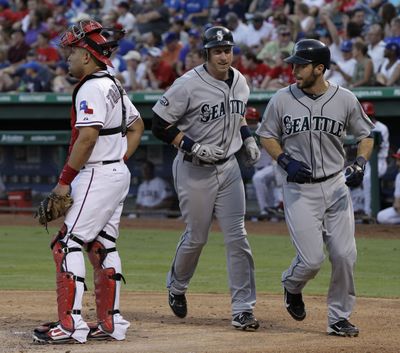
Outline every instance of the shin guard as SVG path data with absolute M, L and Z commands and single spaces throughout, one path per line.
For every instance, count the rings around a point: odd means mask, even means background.
M 114 330 L 114 324 L 113 315 L 119 313 L 119 310 L 114 310 L 117 292 L 117 282 L 124 278 L 120 273 L 116 273 L 115 268 L 102 268 L 102 265 L 108 253 L 110 252 L 117 251 L 115 247 L 107 249 L 97 240 L 96 240 L 88 245 L 88 256 L 94 268 L 94 278 L 96 302 L 96 306 L 97 318 L 102 330 L 107 333 L 112 333 Z
M 56 278 L 58 314 L 59 323 L 62 327 L 64 329 L 70 332 L 74 332 L 74 322 L 71 314 L 81 314 L 81 310 L 73 310 L 76 293 L 76 281 L 84 282 L 84 278 L 74 275 L 72 272 L 64 271 L 63 264 L 68 253 L 77 251 L 81 251 L 81 248 L 76 247 L 68 248 L 65 243 L 60 240 L 66 236 L 61 230 L 53 241 L 51 246 L 54 260 L 56 265 Z

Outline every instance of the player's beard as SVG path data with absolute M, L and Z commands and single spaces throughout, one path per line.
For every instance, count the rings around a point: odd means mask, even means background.
M 297 87 L 300 89 L 308 89 L 314 86 L 315 85 L 318 78 L 318 76 L 313 73 L 315 72 L 311 72 L 311 74 L 307 79 L 303 78 L 301 83 L 297 82 Z

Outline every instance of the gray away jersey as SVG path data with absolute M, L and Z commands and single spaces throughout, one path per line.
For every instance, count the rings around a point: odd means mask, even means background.
M 240 131 L 240 121 L 244 117 L 249 94 L 249 89 L 245 79 L 239 71 L 233 68 L 234 76 L 231 88 L 223 81 L 215 79 L 205 70 L 204 66 L 200 65 L 186 73 L 175 81 L 173 85 L 167 90 L 163 96 L 153 107 L 153 111 L 166 121 L 173 124 L 187 136 L 196 142 L 203 144 L 214 144 L 224 149 L 225 153 L 224 158 L 229 157 L 240 149 L 242 142 Z
M 280 90 L 271 99 L 264 113 L 262 122 L 256 132 L 260 137 L 273 138 L 280 142 L 284 151 L 294 158 L 304 162 L 311 167 L 314 179 L 327 176 L 339 171 L 344 167 L 345 152 L 343 146 L 343 140 L 346 135 L 353 135 L 358 141 L 370 135 L 373 124 L 363 110 L 355 95 L 346 89 L 331 83 L 328 89 L 322 96 L 314 100 L 306 95 L 294 84 Z

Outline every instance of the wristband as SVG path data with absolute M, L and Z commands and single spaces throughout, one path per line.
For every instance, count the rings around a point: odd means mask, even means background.
M 355 165 L 356 164 L 361 167 L 363 171 L 365 170 L 365 166 L 367 162 L 365 158 L 361 156 L 358 156 L 355 161 Z
M 282 153 L 278 156 L 277 161 L 278 165 L 282 167 L 285 171 L 288 165 L 291 160 L 291 159 L 286 153 Z
M 195 144 L 195 142 L 191 139 L 188 137 L 184 135 L 180 143 L 179 144 L 179 148 L 188 153 L 191 153 L 192 151 L 192 149 Z
M 59 183 L 62 185 L 70 185 L 76 176 L 78 175 L 79 171 L 76 170 L 71 167 L 67 164 L 66 163 L 60 175 L 59 179 Z
M 243 141 L 245 141 L 247 138 L 252 136 L 252 134 L 248 126 L 247 125 L 243 125 L 240 129 L 241 136 Z

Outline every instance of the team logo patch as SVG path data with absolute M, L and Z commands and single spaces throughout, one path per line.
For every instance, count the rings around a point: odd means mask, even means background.
M 169 103 L 168 99 L 164 96 L 162 96 L 159 101 L 161 105 L 166 106 L 170 105 L 169 104 Z
M 94 110 L 91 108 L 89 108 L 88 103 L 86 100 L 84 100 L 80 102 L 80 106 L 79 110 L 82 111 L 83 109 L 84 113 L 89 114 L 93 114 Z
M 222 41 L 223 39 L 223 32 L 220 30 L 218 30 L 216 34 L 217 38 L 218 41 Z

